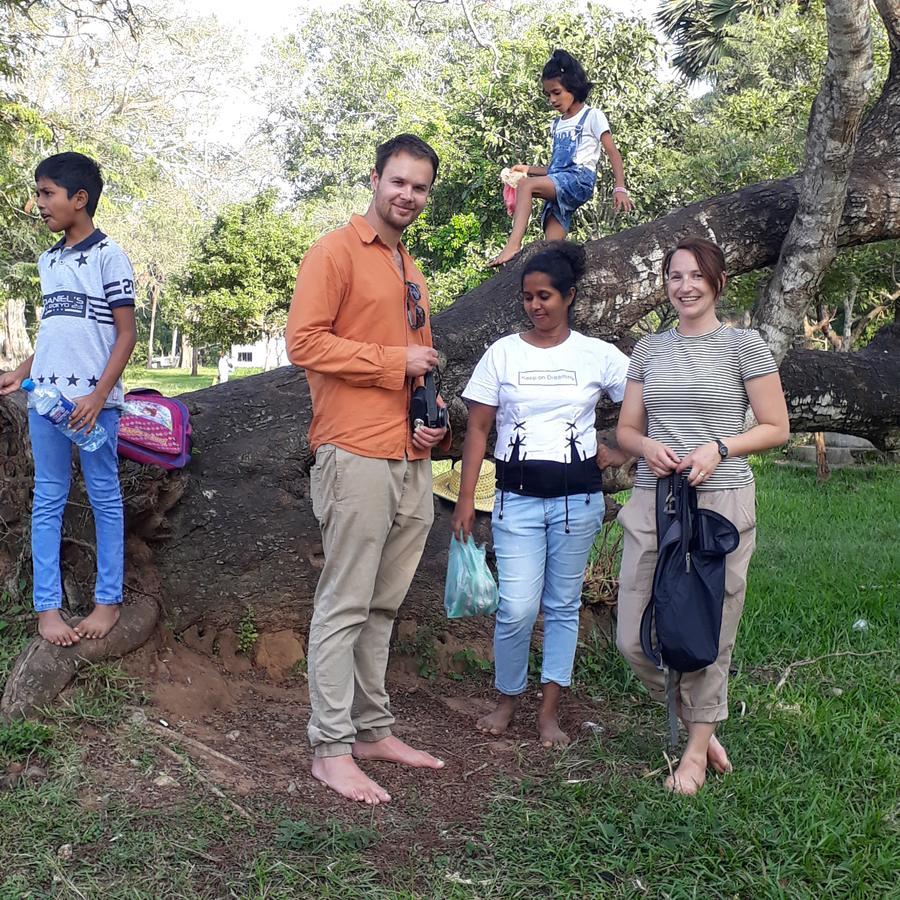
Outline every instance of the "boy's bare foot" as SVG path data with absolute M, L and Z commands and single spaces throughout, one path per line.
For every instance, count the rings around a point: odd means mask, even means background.
M 78 642 L 80 637 L 76 630 L 66 623 L 58 609 L 52 609 L 38 613 L 38 626 L 39 634 L 46 640 L 54 645 L 66 647 Z
M 315 778 L 345 798 L 371 805 L 377 805 L 391 800 L 390 795 L 360 770 L 352 756 L 347 754 L 334 757 L 313 757 L 312 773 Z
M 369 742 L 357 740 L 354 744 L 352 752 L 354 757 L 358 759 L 376 760 L 396 762 L 415 768 L 428 768 L 439 769 L 445 766 L 444 761 L 437 758 L 424 751 L 414 749 L 394 736 L 389 736 L 381 740 Z
M 497 267 L 502 265 L 510 260 L 520 252 L 521 248 L 521 244 L 515 244 L 507 243 L 507 244 L 497 257 L 488 263 L 488 267 Z
M 718 774 L 727 774 L 733 772 L 733 767 L 724 748 L 714 734 L 710 739 L 709 745 L 707 751 L 707 762 Z
M 91 639 L 98 639 L 106 636 L 120 618 L 120 604 L 95 604 L 94 610 L 85 618 L 74 627 L 80 637 Z
M 502 735 L 507 729 L 515 713 L 518 703 L 518 696 L 501 695 L 493 711 L 479 718 L 476 723 L 476 727 L 480 732 L 497 736 Z
M 666 788 L 674 793 L 688 796 L 695 795 L 703 787 L 706 777 L 707 759 L 703 757 L 696 757 L 685 753 L 673 775 L 668 777 L 665 782 Z

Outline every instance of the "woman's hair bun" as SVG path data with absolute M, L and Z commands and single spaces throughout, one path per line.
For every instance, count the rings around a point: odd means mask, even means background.
M 574 287 L 584 274 L 586 269 L 586 255 L 582 245 L 566 240 L 552 241 L 526 262 L 523 271 L 523 277 L 532 272 L 540 272 L 549 276 L 557 290 L 563 293 Z

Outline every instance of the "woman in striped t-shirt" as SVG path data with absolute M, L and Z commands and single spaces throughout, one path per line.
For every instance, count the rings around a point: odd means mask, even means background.
M 775 361 L 757 332 L 732 328 L 718 321 L 716 303 L 726 283 L 724 254 L 716 244 L 697 237 L 682 241 L 664 257 L 663 272 L 668 298 L 679 317 L 678 327 L 641 339 L 633 354 L 617 430 L 619 447 L 639 458 L 634 492 L 617 517 L 625 531 L 619 588 L 617 646 L 655 699 L 664 699 L 664 675 L 642 653 L 639 631 L 641 617 L 650 597 L 657 552 L 656 517 L 656 480 L 681 471 L 698 491 L 698 506 L 718 511 L 736 525 L 740 535 L 739 547 L 726 557 L 726 584 L 718 659 L 706 669 L 681 675 L 679 687 L 680 715 L 688 731 L 688 741 L 680 763 L 666 787 L 679 793 L 694 794 L 704 785 L 708 764 L 721 773 L 732 770 L 727 754 L 715 736 L 716 724 L 727 718 L 727 681 L 733 645 L 743 608 L 747 571 L 755 543 L 755 486 L 746 456 L 785 443 L 789 433 L 787 410 Z M 745 431 L 747 407 L 752 409 L 757 424 Z

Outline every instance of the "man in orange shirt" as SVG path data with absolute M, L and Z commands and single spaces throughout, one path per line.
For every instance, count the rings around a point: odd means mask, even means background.
M 349 224 L 324 236 L 309 249 L 300 267 L 286 329 L 287 352 L 292 364 L 305 367 L 314 409 L 309 440 L 316 459 L 310 474 L 311 502 L 322 532 L 325 561 L 316 592 L 309 637 L 308 662 L 311 714 L 308 732 L 314 753 L 312 775 L 343 796 L 372 805 L 388 801 L 391 796 L 358 767 L 356 759 L 382 759 L 416 767 L 443 768 L 444 762 L 395 738 L 385 678 L 393 622 L 420 559 L 434 515 L 430 456 L 432 447 L 449 440 L 447 429 L 409 428 L 409 408 L 413 384 L 438 364 L 432 343 L 427 289 L 422 274 L 400 242 L 403 232 L 422 212 L 438 170 L 438 156 L 425 141 L 404 133 L 379 146 L 371 179 L 374 195 L 365 216 L 353 216 Z

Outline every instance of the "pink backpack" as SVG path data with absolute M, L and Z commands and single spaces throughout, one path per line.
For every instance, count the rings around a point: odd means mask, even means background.
M 187 408 L 180 400 L 165 397 L 153 389 L 137 389 L 125 395 L 126 406 L 120 419 L 118 434 L 118 454 L 123 458 L 147 465 L 155 465 L 167 470 L 179 469 L 188 465 L 191 459 L 191 427 Z

